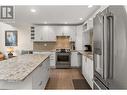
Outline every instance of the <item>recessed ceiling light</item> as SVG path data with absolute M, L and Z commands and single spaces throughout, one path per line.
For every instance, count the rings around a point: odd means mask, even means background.
M 92 20 L 92 18 L 88 19 L 91 20 Z
M 29 10 L 34 13 L 37 11 L 34 9 Z
M 68 24 L 68 22 L 65 22 L 65 24 Z
M 83 20 L 83 18 L 80 18 L 80 20 Z
M 45 24 L 47 24 L 46 20 L 44 23 Z
M 88 5 L 88 9 L 89 8 L 93 7 L 93 5 Z

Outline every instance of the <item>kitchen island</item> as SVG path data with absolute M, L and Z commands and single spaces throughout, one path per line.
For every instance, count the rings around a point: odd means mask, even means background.
M 18 89 L 44 89 L 46 85 L 49 78 L 49 66 L 50 64 L 49 59 L 49 55 L 35 54 L 25 54 L 27 55 L 23 55 L 6 60 L 0 62 L 0 89 L 15 89 L 13 90 Z

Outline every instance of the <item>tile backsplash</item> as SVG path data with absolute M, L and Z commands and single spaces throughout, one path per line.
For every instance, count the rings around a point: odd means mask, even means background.
M 49 51 L 57 49 L 61 48 L 59 49 L 64 48 L 70 48 L 71 50 L 71 48 L 74 43 L 75 42 L 70 42 L 69 40 L 69 36 L 57 36 L 57 41 L 52 42 L 50 41 L 42 42 L 44 41 L 40 42 L 34 42 L 33 45 L 33 50 L 36 51 Z
M 34 42 L 33 45 L 33 50 L 36 51 L 47 51 L 54 50 L 56 47 L 56 42 Z

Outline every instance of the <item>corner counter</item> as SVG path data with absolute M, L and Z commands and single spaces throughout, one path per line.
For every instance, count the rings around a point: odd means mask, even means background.
M 91 52 L 79 51 L 78 52 L 90 59 L 93 60 L 93 53 Z

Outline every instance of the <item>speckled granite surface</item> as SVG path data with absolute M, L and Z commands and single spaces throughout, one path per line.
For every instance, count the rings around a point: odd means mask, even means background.
M 20 81 L 26 78 L 32 71 L 36 69 L 39 65 L 40 64 L 47 58 L 48 58 L 49 55 L 43 55 L 39 54 L 41 55 L 31 54 L 32 55 L 28 54 L 25 54 L 27 55 L 23 55 L 9 59 L 8 60 L 0 61 L 0 80 L 4 80 L 15 81 Z
M 92 60 L 93 60 L 93 56 L 92 52 L 90 52 L 78 51 L 80 53 Z

